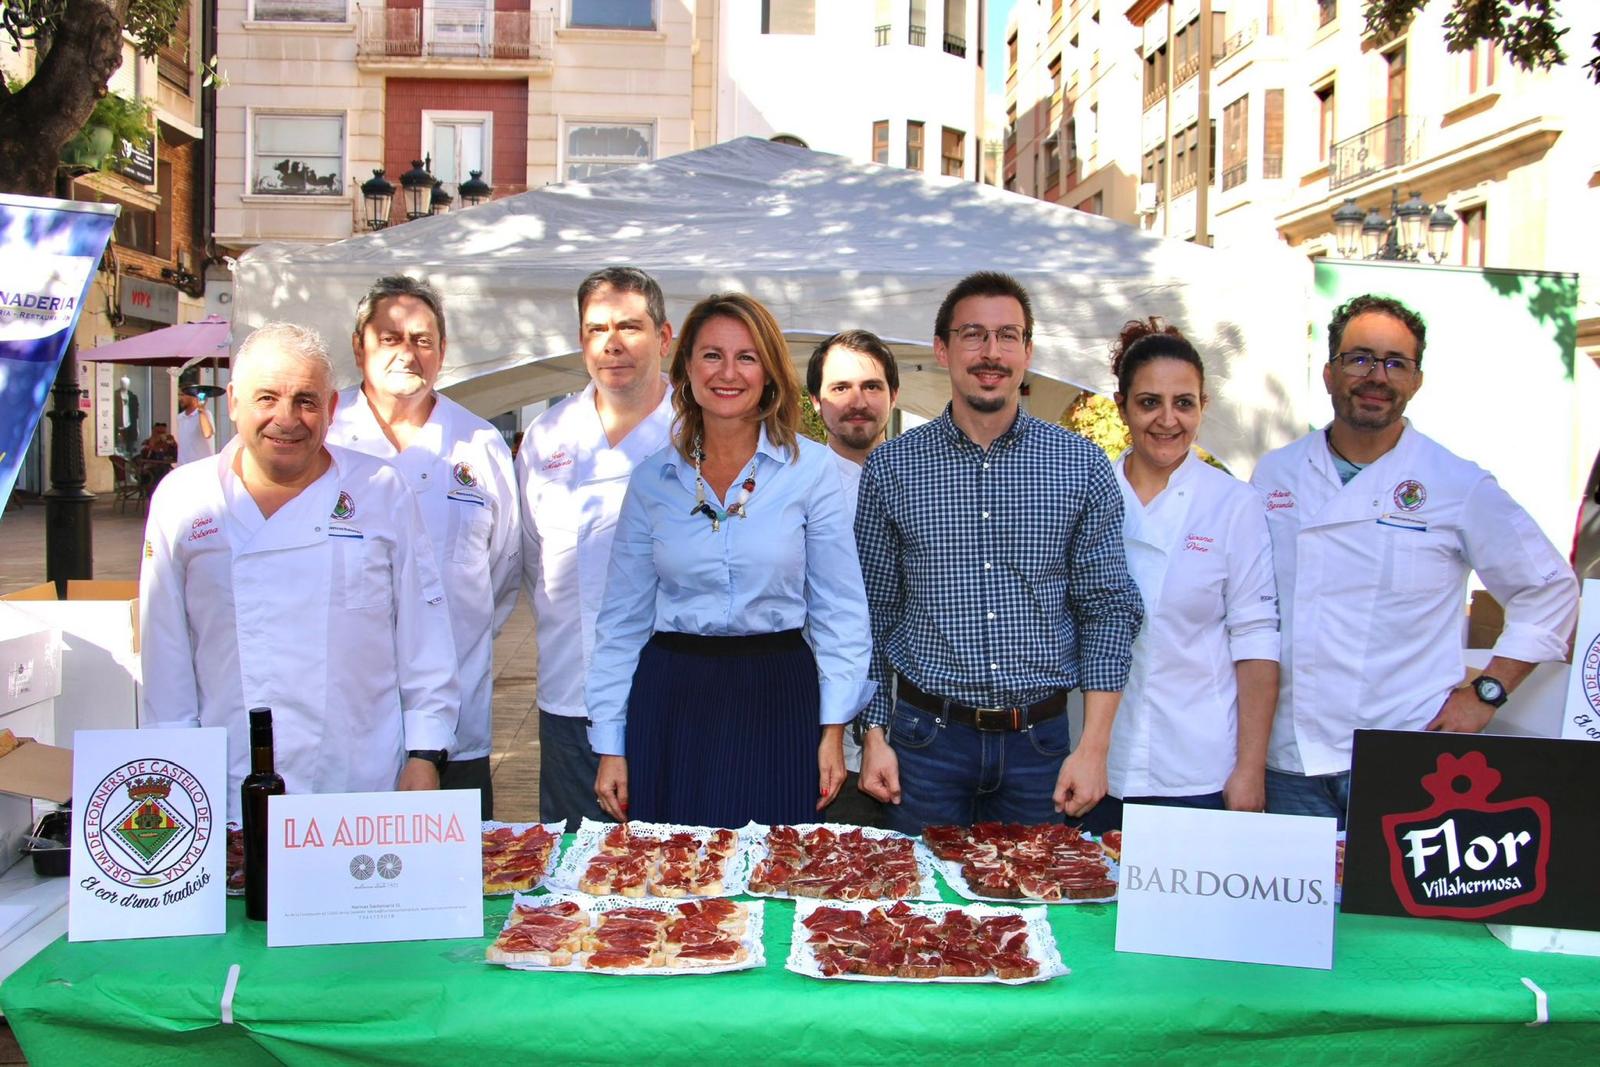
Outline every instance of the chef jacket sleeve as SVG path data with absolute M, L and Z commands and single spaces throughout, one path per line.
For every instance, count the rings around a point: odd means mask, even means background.
M 596 645 L 586 682 L 585 701 L 589 720 L 588 737 L 592 750 L 599 755 L 625 755 L 626 705 L 642 649 L 654 629 L 656 597 L 659 584 L 648 508 L 639 491 L 640 478 L 660 477 L 660 464 L 643 464 L 635 470 L 624 497 L 617 520 L 603 599 L 596 623 Z
M 522 547 L 518 482 L 510 452 L 496 432 L 489 448 L 490 468 L 488 475 L 494 481 L 493 490 L 497 501 L 490 544 L 490 571 L 494 608 L 491 636 L 498 636 L 514 608 L 522 575 L 521 559 Z
M 448 607 L 435 556 L 419 509 L 410 490 L 397 495 L 395 560 L 393 565 L 395 647 L 406 749 L 411 750 L 454 750 L 460 706 L 460 693 L 454 642 Z
M 1493 477 L 1486 476 L 1465 495 L 1460 528 L 1463 553 L 1488 590 L 1504 608 L 1505 627 L 1493 650 L 1495 655 L 1530 663 L 1564 661 L 1578 611 L 1578 584 L 1573 569 L 1526 512 L 1509 496 Z
M 843 501 L 844 486 L 833 460 L 824 454 L 815 465 L 816 479 L 807 501 L 805 548 L 807 622 L 815 652 L 820 686 L 821 724 L 826 725 L 850 723 L 878 688 L 867 676 L 872 641 L 855 537 Z
M 168 529 L 171 494 L 165 482 L 156 490 L 147 519 L 139 591 L 139 609 L 141 680 L 139 695 L 139 726 L 144 727 L 198 727 L 200 723 L 199 697 L 186 593 L 185 567 L 175 553 L 175 537 Z
M 1226 585 L 1224 591 L 1224 610 L 1231 657 L 1234 662 L 1253 659 L 1278 661 L 1280 657 L 1279 611 L 1271 543 L 1263 501 L 1254 488 L 1239 487 L 1247 490 L 1236 494 L 1228 543 Z

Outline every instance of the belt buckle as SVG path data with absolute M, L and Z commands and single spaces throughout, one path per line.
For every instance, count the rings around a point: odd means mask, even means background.
M 1014 707 L 974 707 L 974 725 L 977 730 L 989 732 L 1015 732 L 1021 730 L 1022 708 Z

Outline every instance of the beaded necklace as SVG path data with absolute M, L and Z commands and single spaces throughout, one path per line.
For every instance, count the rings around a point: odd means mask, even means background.
M 697 436 L 692 451 L 692 461 L 696 476 L 696 503 L 690 515 L 705 514 L 710 520 L 714 533 L 719 532 L 721 523 L 733 515 L 743 519 L 747 517 L 746 506 L 756 487 L 755 472 L 757 457 L 752 455 L 749 468 L 740 488 L 740 493 L 734 504 L 725 511 L 716 510 L 707 500 L 705 484 L 701 471 L 704 452 L 702 439 Z

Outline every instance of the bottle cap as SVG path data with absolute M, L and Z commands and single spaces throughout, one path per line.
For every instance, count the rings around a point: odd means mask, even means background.
M 266 707 L 249 709 L 250 734 L 253 744 L 260 743 L 270 744 L 272 740 L 272 716 L 271 709 Z

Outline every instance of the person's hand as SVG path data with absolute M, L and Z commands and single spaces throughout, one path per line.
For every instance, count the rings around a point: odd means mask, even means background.
M 1236 766 L 1224 784 L 1223 797 L 1225 809 L 1231 811 L 1261 812 L 1265 810 L 1265 768 Z
M 846 778 L 842 741 L 842 731 L 825 731 L 818 752 L 819 778 L 819 799 L 816 806 L 817 811 L 823 811 L 835 800 Z
M 603 755 L 599 759 L 599 767 L 595 784 L 596 796 L 602 810 L 619 822 L 627 823 L 628 819 L 628 780 L 626 758 L 621 756 Z
M 1432 720 L 1423 729 L 1427 731 L 1437 731 L 1471 733 L 1481 732 L 1493 718 L 1496 709 L 1480 700 L 1473 686 L 1465 685 L 1453 690 Z
M 1108 787 L 1104 753 L 1088 752 L 1081 746 L 1063 761 L 1053 795 L 1055 810 L 1073 817 L 1080 817 L 1094 807 L 1105 795 Z
M 896 754 L 885 738 L 884 731 L 881 727 L 873 727 L 866 731 L 863 743 L 863 761 L 858 786 L 860 791 L 884 803 L 900 804 L 902 795 Z
M 429 790 L 437 790 L 440 786 L 439 770 L 432 761 L 418 758 L 407 758 L 398 777 L 396 787 L 398 791 Z

